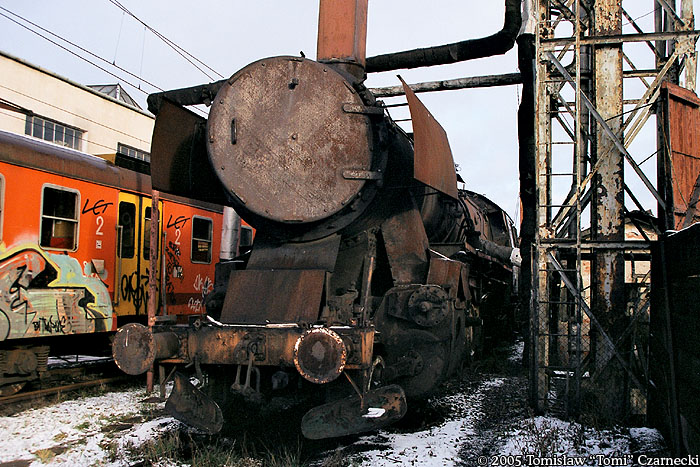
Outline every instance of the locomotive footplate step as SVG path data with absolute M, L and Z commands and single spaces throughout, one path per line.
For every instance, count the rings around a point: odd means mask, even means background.
M 220 408 L 214 401 L 190 383 L 188 378 L 180 373 L 176 372 L 173 377 L 174 383 L 173 389 L 165 405 L 165 411 L 175 418 L 192 427 L 205 431 L 211 435 L 220 431 L 223 425 L 223 416 Z
M 313 408 L 303 416 L 301 426 L 303 435 L 309 439 L 320 439 L 344 436 L 378 429 L 397 421 L 405 415 L 407 409 L 405 393 L 399 385 L 391 385 L 369 391 L 364 396 L 364 405 L 358 395 L 353 396 Z

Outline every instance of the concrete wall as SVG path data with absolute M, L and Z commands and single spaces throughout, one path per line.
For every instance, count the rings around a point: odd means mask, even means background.
M 4 130 L 24 134 L 25 130 L 26 112 L 85 131 L 81 151 L 112 158 L 117 150 L 117 144 L 121 143 L 150 153 L 150 143 L 155 119 L 148 113 L 79 84 L 6 54 L 0 51 L 0 128 Z

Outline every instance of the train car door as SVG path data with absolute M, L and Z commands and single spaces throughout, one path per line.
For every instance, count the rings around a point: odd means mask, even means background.
M 115 289 L 115 309 L 118 316 L 146 316 L 149 288 L 151 197 L 122 192 L 119 195 L 117 230 L 117 271 Z M 156 277 L 160 277 L 160 259 L 157 264 Z M 158 209 L 162 214 L 162 202 Z M 160 258 L 160 248 L 158 257 Z

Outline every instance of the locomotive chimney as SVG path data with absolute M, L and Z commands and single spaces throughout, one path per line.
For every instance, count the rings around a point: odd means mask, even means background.
M 351 74 L 360 81 L 364 80 L 365 74 L 367 14 L 368 0 L 320 0 L 317 52 L 317 61 L 330 64 Z

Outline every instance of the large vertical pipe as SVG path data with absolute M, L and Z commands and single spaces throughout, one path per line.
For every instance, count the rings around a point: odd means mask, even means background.
M 532 270 L 531 272 L 532 256 L 531 249 L 534 241 L 536 230 L 536 156 L 535 133 L 535 34 L 536 16 L 532 0 L 524 0 L 523 5 L 523 24 L 520 35 L 517 39 L 518 49 L 518 66 L 523 82 L 522 97 L 518 111 L 518 131 L 520 194 L 522 210 L 520 232 L 520 246 L 522 258 L 520 286 L 518 291 L 523 315 L 519 318 L 527 325 L 527 313 L 530 309 Z M 524 357 L 527 358 L 531 349 L 532 342 L 526 338 Z M 523 335 L 528 335 L 527 328 L 523 330 Z
M 604 242 L 624 242 L 624 200 L 623 155 L 598 124 L 595 142 L 595 156 L 601 166 L 594 178 L 594 187 L 591 224 L 594 240 Z M 624 251 L 603 249 L 594 251 L 592 269 L 591 309 L 606 333 L 615 341 L 623 332 L 626 320 L 624 286 Z M 623 104 L 622 44 L 607 44 L 597 46 L 594 51 L 594 88 L 596 108 L 616 135 L 622 140 Z M 597 371 L 603 371 L 594 389 L 599 397 L 597 402 L 608 407 L 598 407 L 614 418 L 622 418 L 625 413 L 625 374 L 612 355 L 615 350 L 610 348 L 599 334 L 594 334 L 592 346 L 595 350 L 594 363 Z M 621 0 L 596 0 L 594 7 L 594 30 L 596 35 L 609 35 L 622 34 L 622 9 Z
M 157 281 L 158 277 L 157 273 L 158 265 L 159 215 L 159 192 L 156 190 L 152 190 L 152 199 L 150 226 L 149 273 L 149 292 L 147 308 L 148 323 L 149 329 L 155 324 L 155 320 L 157 304 Z M 147 372 L 147 391 L 150 393 L 153 389 L 153 367 Z
M 321 62 L 334 63 L 340 68 L 344 69 L 362 81 L 364 77 L 364 72 L 366 57 L 366 37 L 368 0 L 320 0 L 317 51 L 317 60 Z

